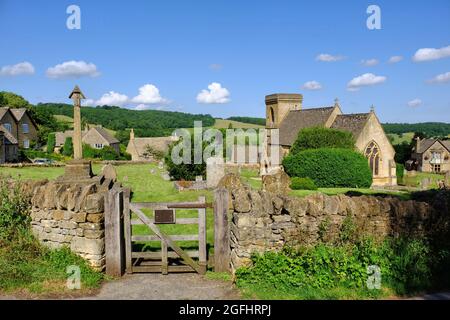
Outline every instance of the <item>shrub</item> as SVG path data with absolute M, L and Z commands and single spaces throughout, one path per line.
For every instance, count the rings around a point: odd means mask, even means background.
M 149 145 L 146 145 L 145 148 L 144 154 L 142 154 L 146 157 L 150 157 L 156 160 L 160 160 L 164 158 L 165 154 L 163 151 L 158 150 L 153 147 Z
M 72 137 L 67 137 L 65 140 L 62 151 L 62 154 L 69 157 L 72 157 L 73 155 L 74 150 L 73 149 L 73 144 Z
M 56 144 L 56 140 L 55 133 L 50 133 L 48 134 L 47 145 L 47 152 L 49 153 L 53 153 Z
M 303 129 L 299 132 L 298 136 L 291 149 L 290 153 L 294 155 L 302 151 L 310 149 L 329 148 L 334 148 L 355 149 L 355 140 L 351 132 L 344 131 L 335 129 L 319 127 L 315 127 L 313 128 L 307 128 Z
M 283 165 L 287 174 L 292 177 L 311 178 L 318 187 L 346 187 L 367 188 L 371 186 L 372 182 L 372 174 L 366 158 L 361 154 L 355 151 L 347 149 L 337 149 L 323 148 L 321 149 L 307 150 L 294 154 L 290 154 L 283 159 Z
M 291 186 L 290 184 L 291 189 L 296 190 L 316 190 L 318 189 L 313 180 L 309 178 L 307 178 L 293 177 L 291 180 Z
M 113 147 L 109 146 L 104 146 L 102 149 L 98 149 L 94 148 L 87 144 L 83 144 L 83 157 L 86 158 L 92 159 L 109 160 L 130 160 L 131 156 L 127 153 L 126 153 L 124 148 L 122 146 L 120 149 L 120 153 L 117 153 L 116 151 Z
M 403 183 L 404 171 L 405 168 L 403 164 L 397 163 L 396 166 L 396 170 L 397 182 L 399 183 Z

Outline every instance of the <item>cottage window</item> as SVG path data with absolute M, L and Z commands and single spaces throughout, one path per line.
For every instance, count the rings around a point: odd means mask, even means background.
M 28 149 L 30 147 L 30 143 L 28 139 L 24 139 L 23 143 L 23 147 L 26 149 Z
M 437 164 L 433 165 L 433 172 L 436 173 L 440 173 L 441 171 L 441 166 L 440 164 Z
M 380 165 L 380 149 L 378 145 L 373 141 L 372 142 L 371 141 L 367 147 L 366 147 L 364 155 L 368 159 L 370 168 L 371 168 L 373 176 L 374 175 L 375 176 L 379 175 Z
M 96 147 L 94 148 L 101 149 L 103 148 L 103 144 L 96 143 L 94 146 Z
M 10 123 L 4 123 L 3 125 L 7 131 L 8 130 L 11 134 L 12 130 L 12 127 Z
M 23 123 L 22 126 L 22 130 L 24 134 L 29 133 L 29 125 L 27 123 Z

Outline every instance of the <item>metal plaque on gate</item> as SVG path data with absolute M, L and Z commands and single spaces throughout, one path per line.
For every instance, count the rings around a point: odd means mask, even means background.
M 154 223 L 157 224 L 174 224 L 175 222 L 175 211 L 171 209 L 155 209 L 154 212 Z

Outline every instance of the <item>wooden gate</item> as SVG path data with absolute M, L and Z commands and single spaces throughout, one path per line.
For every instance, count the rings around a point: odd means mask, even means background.
M 204 197 L 200 197 L 197 202 L 168 203 L 149 203 L 151 202 L 133 203 L 128 202 L 124 204 L 124 228 L 126 269 L 127 273 L 146 272 L 159 272 L 166 274 L 170 272 L 196 272 L 203 275 L 206 271 L 207 261 L 206 220 L 206 208 L 212 205 L 207 204 Z M 198 232 L 195 234 L 181 234 L 172 235 L 164 232 L 160 226 L 165 224 L 180 225 L 187 225 L 194 224 L 198 225 Z M 160 242 L 160 250 L 154 251 L 136 250 L 139 243 L 142 247 L 145 242 Z M 198 241 L 198 250 L 184 250 L 175 242 L 183 242 L 186 241 Z M 178 218 L 177 214 L 179 210 L 188 210 L 198 212 L 195 218 Z M 152 234 L 134 234 L 132 228 L 137 225 L 145 225 Z
M 214 195 L 214 205 L 206 203 L 205 198 L 201 197 L 195 202 L 167 203 L 138 203 L 130 202 L 131 189 L 116 186 L 108 192 L 105 198 L 105 248 L 106 274 L 113 276 L 122 276 L 124 272 L 130 273 L 145 272 L 159 272 L 166 274 L 170 272 L 196 272 L 204 275 L 208 263 L 206 233 L 206 209 L 214 207 L 214 260 L 210 261 L 216 272 L 228 272 L 230 265 L 230 232 L 228 222 L 228 191 L 222 188 L 215 190 Z M 197 225 L 199 230 L 194 234 L 171 234 L 160 227 L 164 224 L 179 225 Z M 176 243 L 180 241 L 196 241 L 198 250 L 189 250 L 183 249 Z M 156 252 L 138 248 L 144 244 L 160 242 L 160 248 Z M 178 210 L 190 210 L 196 212 L 196 217 L 177 217 Z M 138 234 L 132 230 L 141 225 L 146 232 Z

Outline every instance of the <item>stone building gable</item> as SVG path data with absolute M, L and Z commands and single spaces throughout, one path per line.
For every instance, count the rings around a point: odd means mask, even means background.
M 0 109 L 0 125 L 2 125 L 6 128 L 5 124 L 8 123 L 11 125 L 11 129 L 10 133 L 17 141 L 17 123 L 15 118 L 12 112 L 11 112 L 10 108 L 4 107 Z
M 167 152 L 171 143 L 175 141 L 174 137 L 137 137 L 129 140 L 126 152 L 132 155 L 132 160 L 135 161 L 141 160 L 145 160 L 145 154 L 147 146 L 149 146 L 159 151 L 163 152 Z
M 450 151 L 450 141 L 444 141 L 436 139 L 422 139 L 424 140 L 420 140 L 419 149 L 414 151 L 417 153 L 421 154 L 432 148 L 434 148 L 439 149 L 437 148 L 446 149 L 449 153 Z M 414 148 L 417 149 L 417 147 Z

